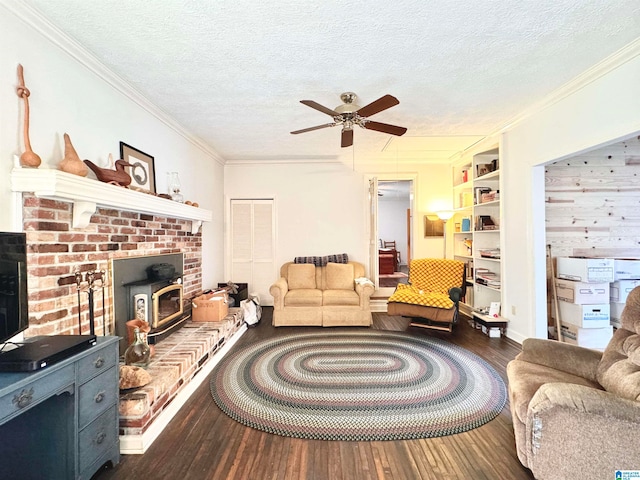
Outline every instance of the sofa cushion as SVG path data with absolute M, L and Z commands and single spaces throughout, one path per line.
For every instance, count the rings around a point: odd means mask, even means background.
M 335 290 L 324 290 L 322 297 L 323 298 L 322 302 L 324 306 L 358 306 L 360 299 L 358 294 L 354 290 L 339 289 Z
M 316 289 L 316 267 L 312 264 L 290 264 L 288 267 L 287 278 L 289 290 L 302 289 Z
M 329 290 L 354 290 L 354 269 L 352 264 L 348 264 L 328 263 L 326 267 L 326 288 Z
M 284 306 L 321 306 L 323 299 L 322 291 L 317 289 L 297 289 L 293 290 L 289 290 L 284 298 Z

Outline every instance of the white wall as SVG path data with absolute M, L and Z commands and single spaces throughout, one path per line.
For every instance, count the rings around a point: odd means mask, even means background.
M 266 165 L 250 164 L 229 164 L 225 166 L 225 198 L 274 198 L 276 205 L 276 268 L 297 256 L 320 255 L 347 253 L 351 259 L 365 264 L 368 273 L 369 255 L 368 248 L 369 216 L 367 197 L 367 178 L 378 175 L 381 179 L 416 180 L 415 204 L 417 212 L 413 215 L 414 241 L 414 256 L 442 256 L 442 238 L 433 240 L 424 238 L 422 223 L 424 213 L 438 208 L 432 206 L 444 202 L 450 206 L 451 196 L 450 181 L 451 169 L 449 165 L 437 164 L 394 166 L 392 173 L 387 166 L 358 165 L 355 172 L 350 166 L 339 163 L 283 163 Z
M 518 341 L 531 336 L 546 337 L 545 231 L 544 220 L 544 164 L 601 145 L 606 144 L 640 133 L 640 56 L 636 47 L 636 55 L 569 95 L 523 121 L 503 134 L 501 150 L 501 172 L 505 176 L 502 195 L 503 201 L 503 222 L 506 248 L 503 255 L 505 274 L 503 281 L 505 312 L 510 321 L 508 335 Z
M 319 256 L 332 254 L 347 253 L 351 259 L 368 265 L 364 189 L 362 175 L 339 163 L 321 164 L 248 164 L 226 165 L 225 170 L 225 195 L 227 199 L 242 198 L 275 198 L 276 218 L 276 268 L 297 256 Z M 278 273 L 274 272 L 274 281 Z
M 13 164 L 13 155 L 22 153 L 24 145 L 22 138 L 23 102 L 15 92 L 18 64 L 23 64 L 26 85 L 30 90 L 31 123 L 30 128 L 32 148 L 43 160 L 42 168 L 55 168 L 63 153 L 63 133 L 68 133 L 80 157 L 106 166 L 109 153 L 119 158 L 119 142 L 123 141 L 155 157 L 156 184 L 158 193 L 166 192 L 166 171 L 179 171 L 185 199 L 198 202 L 202 207 L 213 211 L 213 221 L 203 223 L 203 286 L 212 285 L 223 278 L 223 167 L 213 151 L 204 148 L 158 112 L 143 107 L 146 101 L 130 90 L 131 97 L 122 91 L 127 88 L 82 51 L 34 18 L 29 18 L 29 24 L 0 5 L 0 128 L 0 205 L 0 230 L 15 230 L 15 216 L 9 207 L 14 196 L 10 192 L 9 174 Z

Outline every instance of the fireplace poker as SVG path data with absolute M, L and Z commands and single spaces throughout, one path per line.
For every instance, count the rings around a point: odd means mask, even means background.
M 88 285 L 88 291 L 89 314 L 89 318 L 90 334 L 95 336 L 94 311 L 94 280 L 95 272 L 93 271 L 86 272 L 86 277 Z
M 74 272 L 75 280 L 77 287 L 77 291 L 78 313 L 78 334 L 81 335 L 82 333 L 81 309 L 81 291 L 82 275 L 79 270 Z
M 107 336 L 106 329 L 106 321 L 105 298 L 105 281 L 106 271 L 101 269 L 100 274 L 100 283 L 101 281 L 100 287 L 102 291 L 102 316 L 103 336 Z

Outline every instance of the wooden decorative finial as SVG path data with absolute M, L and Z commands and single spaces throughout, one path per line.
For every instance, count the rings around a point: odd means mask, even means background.
M 25 112 L 24 117 L 24 134 L 25 150 L 20 157 L 21 166 L 37 168 L 41 163 L 41 158 L 32 150 L 29 135 L 29 105 L 28 98 L 30 95 L 29 89 L 25 86 L 23 68 L 20 63 L 18 66 L 18 72 L 19 84 L 17 88 L 17 93 L 19 97 L 23 98 L 24 102 L 24 108 Z

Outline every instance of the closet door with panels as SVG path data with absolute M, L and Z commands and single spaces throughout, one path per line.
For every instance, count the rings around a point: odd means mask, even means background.
M 274 199 L 231 199 L 231 215 L 230 228 L 231 280 L 237 283 L 248 283 L 250 293 L 259 293 L 261 305 L 273 305 L 273 299 L 269 293 L 269 288 L 277 278 L 275 262 L 275 226 Z

